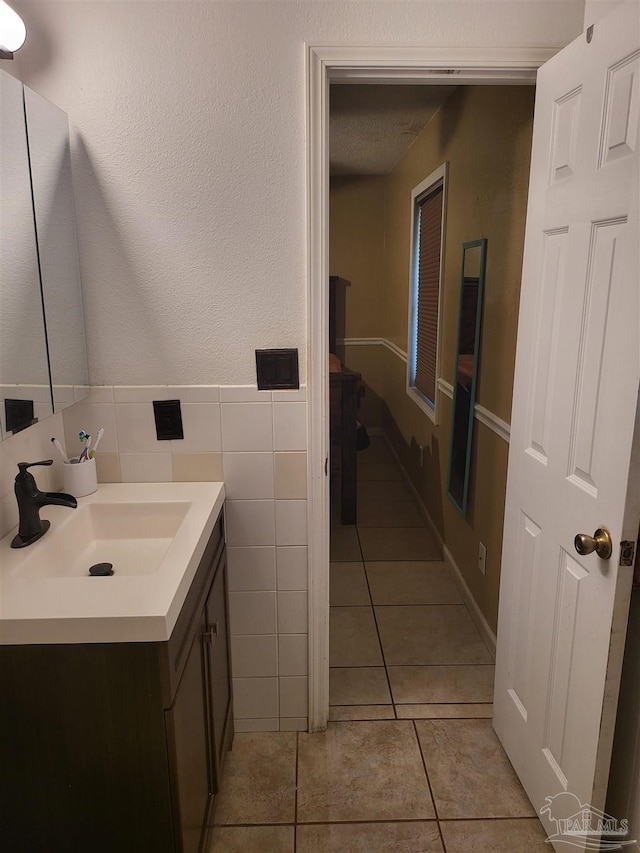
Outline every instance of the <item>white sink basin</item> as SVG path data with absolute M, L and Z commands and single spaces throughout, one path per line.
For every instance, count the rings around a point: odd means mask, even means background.
M 70 512 L 70 517 L 63 529 L 63 535 L 58 535 L 52 526 L 42 541 L 42 547 L 30 553 L 25 549 L 25 560 L 17 567 L 16 575 L 25 578 L 71 577 L 86 577 L 92 565 L 106 562 L 112 564 L 114 575 L 140 575 L 156 573 L 191 506 L 190 502 L 115 502 L 103 503 L 97 502 L 80 505 Z
M 223 483 L 160 483 L 156 484 L 101 484 L 94 494 L 78 499 L 78 508 L 44 507 L 39 515 L 52 523 L 44 537 L 24 549 L 10 549 L 15 529 L 0 541 L 0 644 L 164 641 L 170 636 L 224 502 Z M 93 577 L 88 573 L 91 565 L 111 562 L 114 575 Z

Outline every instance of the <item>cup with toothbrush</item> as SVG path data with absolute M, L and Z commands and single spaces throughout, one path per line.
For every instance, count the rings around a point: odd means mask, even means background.
M 92 450 L 92 436 L 84 430 L 80 430 L 78 437 L 83 448 L 77 457 L 69 458 L 61 444 L 56 438 L 51 438 L 52 442 L 62 457 L 64 485 L 65 490 L 76 497 L 86 496 L 96 491 L 98 486 L 95 453 L 104 434 L 104 429 L 100 428 L 97 434 L 95 443 Z

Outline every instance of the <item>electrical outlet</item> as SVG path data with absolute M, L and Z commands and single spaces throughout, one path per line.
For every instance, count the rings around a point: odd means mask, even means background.
M 180 400 L 168 400 L 164 401 L 153 401 L 156 429 L 157 440 L 178 440 L 184 438 L 181 411 Z
M 486 574 L 486 556 L 487 552 L 486 547 L 482 542 L 479 543 L 478 562 L 478 567 L 481 573 L 484 575 Z

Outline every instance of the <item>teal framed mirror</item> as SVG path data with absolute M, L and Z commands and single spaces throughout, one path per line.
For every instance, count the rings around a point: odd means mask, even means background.
M 460 282 L 460 294 L 452 411 L 447 486 L 447 495 L 462 515 L 466 517 L 469 490 L 474 421 L 474 413 L 478 372 L 482 317 L 483 294 L 485 278 L 487 239 L 483 238 L 463 243 Z

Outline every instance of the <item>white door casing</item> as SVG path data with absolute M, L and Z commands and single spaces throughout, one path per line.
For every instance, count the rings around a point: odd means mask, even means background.
M 459 85 L 521 85 L 534 83 L 537 69 L 557 52 L 557 48 L 484 48 L 389 46 L 306 46 L 307 123 L 307 242 L 308 324 L 308 472 L 309 686 L 309 731 L 326 729 L 329 701 L 329 628 L 329 502 L 325 463 L 328 456 L 328 244 L 329 143 L 328 132 L 328 95 L 330 82 L 451 85 L 452 73 Z
M 640 293 L 638 251 L 638 126 L 640 33 L 637 4 L 625 4 L 596 24 L 589 44 L 586 33 L 541 67 L 538 77 L 513 400 L 502 563 L 493 725 L 538 812 L 547 798 L 565 790 L 598 809 L 604 806 L 633 568 L 619 566 L 620 542 L 637 539 L 640 472 L 630 465 L 640 374 Z M 611 560 L 577 554 L 573 542 L 576 533 L 591 534 L 605 524 L 614 540 Z M 551 835 L 556 828 L 547 815 L 542 816 Z

